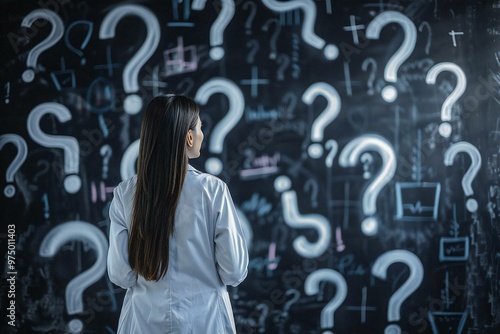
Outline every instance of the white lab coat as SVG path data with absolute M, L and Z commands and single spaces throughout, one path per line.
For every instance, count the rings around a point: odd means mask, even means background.
M 248 252 L 242 229 L 232 200 L 226 184 L 218 178 L 208 174 L 200 172 L 189 166 L 175 216 L 175 230 L 170 242 L 170 254 L 168 270 L 164 278 L 158 281 L 147 281 L 129 267 L 127 246 L 136 176 L 121 182 L 115 189 L 109 212 L 110 217 L 109 248 L 107 263 L 108 274 L 111 282 L 127 290 L 120 315 L 117 333 L 149 334 L 176 333 L 210 334 L 215 333 L 236 333 L 232 309 L 226 285 L 236 286 L 244 280 L 247 274 Z

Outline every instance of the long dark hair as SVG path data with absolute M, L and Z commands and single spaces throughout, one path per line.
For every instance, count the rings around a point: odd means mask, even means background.
M 174 217 L 187 170 L 188 160 L 186 149 L 186 140 L 189 129 L 193 130 L 197 124 L 199 113 L 199 106 L 189 97 L 177 95 L 165 95 L 154 97 L 145 111 L 141 127 L 140 144 L 137 166 L 137 180 L 132 211 L 132 219 L 128 245 L 129 265 L 147 280 L 159 280 L 166 274 L 169 261 L 169 241 L 174 229 Z

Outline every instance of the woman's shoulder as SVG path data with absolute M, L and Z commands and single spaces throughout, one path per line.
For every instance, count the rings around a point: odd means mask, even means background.
M 208 173 L 202 172 L 198 170 L 190 165 L 188 167 L 188 175 L 192 176 L 195 182 L 196 182 L 205 187 L 212 188 L 212 190 L 223 188 L 225 187 L 225 182 L 216 176 Z
M 118 189 L 121 193 L 125 193 L 131 191 L 133 191 L 135 188 L 136 183 L 137 179 L 137 175 L 133 175 L 133 176 L 121 181 L 115 188 L 116 189 Z

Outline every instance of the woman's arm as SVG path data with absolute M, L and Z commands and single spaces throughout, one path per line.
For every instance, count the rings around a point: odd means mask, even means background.
M 215 228 L 215 253 L 218 272 L 222 282 L 226 285 L 237 286 L 246 278 L 248 271 L 248 251 L 242 228 L 233 202 L 227 186 L 224 184 L 221 192 L 214 204 L 216 205 L 215 209 L 217 213 Z
M 128 232 L 125 221 L 125 214 L 120 189 L 119 187 L 114 189 L 114 197 L 111 203 L 109 211 L 110 224 L 109 239 L 109 248 L 107 260 L 107 265 L 108 275 L 111 282 L 125 289 L 131 287 L 136 284 L 137 278 L 137 274 L 130 266 L 128 260 Z

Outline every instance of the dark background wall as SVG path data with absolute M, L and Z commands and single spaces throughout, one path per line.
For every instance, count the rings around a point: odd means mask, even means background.
M 154 95 L 173 92 L 191 95 L 201 102 L 205 136 L 201 157 L 190 162 L 198 169 L 214 173 L 227 182 L 241 215 L 250 248 L 249 277 L 237 288 L 229 288 L 239 333 L 380 333 L 394 325 L 403 333 L 489 333 L 499 329 L 499 161 L 500 1 L 315 1 L 311 0 L 273 1 L 82 1 L 1 1 L 0 102 L 1 196 L 2 310 L 8 310 L 1 332 L 38 333 L 115 333 L 124 291 L 110 283 L 105 272 L 109 206 L 114 186 L 134 173 L 142 109 Z M 388 84 L 396 88 L 397 98 L 391 103 L 381 96 Z M 390 57 L 399 53 L 399 64 Z M 125 100 L 134 95 L 137 102 Z

